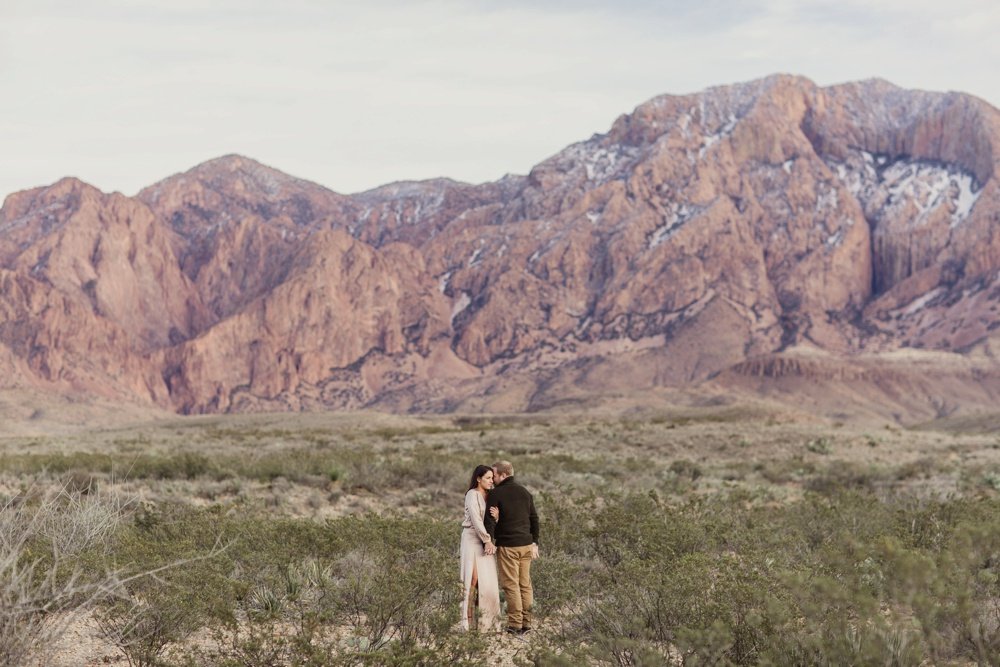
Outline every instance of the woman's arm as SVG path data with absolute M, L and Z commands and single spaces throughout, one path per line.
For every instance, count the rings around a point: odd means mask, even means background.
M 491 543 L 491 537 L 484 524 L 483 517 L 480 512 L 479 497 L 479 493 L 474 489 L 466 493 L 465 504 L 465 511 L 478 535 L 482 542 L 485 544 Z

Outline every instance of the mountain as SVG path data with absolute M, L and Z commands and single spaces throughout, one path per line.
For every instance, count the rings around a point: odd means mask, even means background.
M 647 405 L 678 389 L 703 397 L 764 395 L 829 415 L 868 414 L 910 423 L 990 407 L 1000 392 L 997 327 L 1000 320 L 1000 195 L 995 174 L 1000 152 L 1000 112 L 971 95 L 903 90 L 879 79 L 822 88 L 801 77 L 779 75 L 689 95 L 656 97 L 617 119 L 608 131 L 570 146 L 521 175 L 473 186 L 446 179 L 395 183 L 355 195 L 342 195 L 237 155 L 218 158 L 150 186 L 133 198 L 103 193 L 74 179 L 8 196 L 0 214 L 0 387 L 87 393 L 185 412 L 371 408 L 398 410 L 530 410 L 618 401 Z

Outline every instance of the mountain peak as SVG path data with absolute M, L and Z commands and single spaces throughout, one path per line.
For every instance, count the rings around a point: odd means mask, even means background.
M 766 383 L 838 376 L 789 355 L 807 345 L 848 360 L 895 349 L 971 350 L 1000 328 L 1000 237 L 994 231 L 1000 203 L 993 156 L 1000 154 L 1000 115 L 966 95 L 906 90 L 879 79 L 822 88 L 803 76 L 780 74 L 692 94 L 658 96 L 616 120 L 610 130 L 570 146 L 522 176 L 474 186 L 443 179 L 397 182 L 351 196 L 338 195 L 235 153 L 211 159 L 139 193 L 152 215 L 115 197 L 90 196 L 75 178 L 29 193 L 14 218 L 0 219 L 0 262 L 31 290 L 0 289 L 0 315 L 40 326 L 0 326 L 0 345 L 19 352 L 19 364 L 44 378 L 92 386 L 189 411 L 397 406 L 401 409 L 481 409 L 485 405 L 538 409 L 581 395 L 692 385 L 734 370 L 739 382 Z M 100 233 L 65 235 L 44 245 L 33 242 L 69 216 L 81 223 L 101 223 Z M 63 303 L 76 303 L 130 335 L 110 335 L 69 316 Z M 945 399 L 917 391 L 912 415 L 951 409 Z M 86 211 L 41 198 L 43 192 L 78 196 Z M 442 375 L 442 358 L 462 365 L 460 383 Z M 167 317 L 160 317 L 164 295 L 178 295 Z M 1000 379 L 1000 364 L 990 363 L 987 376 Z M 153 356 L 136 339 L 165 349 Z
M 137 197 L 156 209 L 175 207 L 198 193 L 197 198 L 222 198 L 233 201 L 277 202 L 300 196 L 340 197 L 321 185 L 295 177 L 248 157 L 237 154 L 229 154 L 206 161 L 184 172 L 169 177 L 141 190 Z
M 62 204 L 72 208 L 85 196 L 99 197 L 104 194 L 97 188 L 76 177 L 63 177 L 51 185 L 38 187 L 10 194 L 6 198 L 0 210 L 0 223 L 6 223 L 24 216 L 31 212 Z
M 179 175 L 183 178 L 193 178 L 210 187 L 240 185 L 269 194 L 277 194 L 278 190 L 290 184 L 301 182 L 297 178 L 248 157 L 236 154 L 228 154 L 202 163 Z
M 267 169 L 274 171 L 278 171 L 250 157 L 238 154 L 232 153 L 207 160 L 190 169 L 187 173 L 193 172 L 210 171 L 233 171 L 244 170 Z
M 416 181 L 407 180 L 394 182 L 383 185 L 358 193 L 354 196 L 368 200 L 378 200 L 408 198 L 417 198 L 431 194 L 436 194 L 445 189 L 451 188 L 472 187 L 468 184 L 448 178 L 440 177 Z

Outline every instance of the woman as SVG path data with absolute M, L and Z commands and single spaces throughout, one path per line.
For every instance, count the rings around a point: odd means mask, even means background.
M 487 630 L 497 629 L 500 613 L 499 590 L 495 557 L 496 549 L 491 536 L 486 530 L 484 523 L 487 493 L 493 486 L 493 469 L 484 465 L 479 465 L 474 469 L 465 500 L 465 512 L 461 542 L 460 571 L 463 584 L 462 613 L 461 625 L 464 630 L 476 628 Z M 475 622 L 478 596 L 479 624 Z M 499 516 L 494 512 L 494 519 Z

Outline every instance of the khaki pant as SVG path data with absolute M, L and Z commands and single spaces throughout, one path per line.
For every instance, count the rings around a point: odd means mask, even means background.
M 500 577 L 500 582 L 505 594 L 507 609 L 507 627 L 518 629 L 531 626 L 532 616 L 533 591 L 530 576 L 531 555 L 532 549 L 530 545 L 518 547 L 497 547 L 497 561 Z

